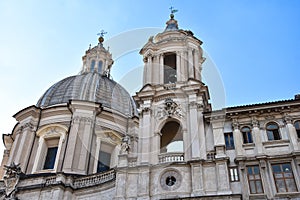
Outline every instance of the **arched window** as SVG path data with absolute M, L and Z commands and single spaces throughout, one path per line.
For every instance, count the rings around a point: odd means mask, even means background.
M 279 131 L 279 128 L 277 124 L 273 122 L 269 123 L 268 123 L 266 127 L 267 136 L 269 141 L 275 140 L 279 140 L 281 139 Z
M 55 172 L 57 170 L 60 154 L 61 156 L 62 145 L 65 139 L 67 132 L 67 128 L 63 126 L 59 125 L 51 125 L 43 127 L 39 131 L 38 129 L 37 136 L 39 137 L 39 141 L 37 151 L 36 157 L 32 172 L 34 173 L 42 170 L 53 171 Z
M 98 73 L 102 73 L 102 69 L 103 63 L 104 62 L 100 61 L 98 63 Z
M 244 144 L 251 143 L 253 143 L 252 135 L 251 130 L 249 127 L 243 127 L 241 130 L 243 137 Z
M 297 134 L 298 138 L 300 138 L 300 121 L 296 121 L 294 124 Z
M 183 152 L 183 136 L 180 124 L 174 121 L 170 121 L 165 124 L 161 130 L 161 134 L 162 134 L 161 139 L 160 150 L 161 148 L 161 153 L 172 152 Z
M 95 66 L 95 60 L 92 60 L 91 63 L 90 72 L 94 72 Z
M 166 84 L 171 83 L 175 83 L 177 81 L 176 68 L 176 54 L 174 53 L 164 54 L 164 83 Z

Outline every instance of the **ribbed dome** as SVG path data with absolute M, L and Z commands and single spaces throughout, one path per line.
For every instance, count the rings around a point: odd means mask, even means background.
M 49 88 L 42 96 L 38 101 L 37 106 L 42 108 L 54 105 L 63 103 L 67 103 L 71 100 L 81 100 L 90 101 L 94 102 L 101 103 L 103 107 L 107 107 L 120 112 L 128 116 L 132 116 L 137 115 L 136 105 L 134 101 L 128 92 L 120 85 L 107 77 L 102 75 L 98 73 L 86 73 L 82 74 L 68 77 L 58 82 Z

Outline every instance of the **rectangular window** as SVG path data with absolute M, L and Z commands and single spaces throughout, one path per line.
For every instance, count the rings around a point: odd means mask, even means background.
M 286 163 L 282 164 L 274 164 L 272 165 L 273 175 L 276 186 L 277 191 L 278 193 L 291 192 L 296 192 L 297 190 L 297 188 L 295 182 L 294 177 L 290 163 Z
M 97 173 L 107 171 L 111 168 L 110 167 L 111 154 L 103 151 L 100 151 L 98 160 Z
M 238 182 L 239 181 L 238 168 L 236 167 L 233 167 L 229 168 L 230 183 L 231 182 Z
M 226 148 L 227 150 L 236 148 L 234 146 L 234 144 L 233 133 L 231 132 L 229 133 L 224 133 Z
M 56 157 L 58 147 L 49 147 L 47 150 L 47 152 L 45 161 L 43 169 L 54 169 L 54 168 Z
M 252 194 L 258 194 L 263 193 L 263 188 L 260 174 L 260 170 L 258 165 L 253 165 L 255 166 L 248 166 L 247 169 L 247 173 L 248 181 L 251 195 Z
M 172 53 L 164 55 L 164 82 L 165 84 L 174 83 L 178 80 L 177 79 L 176 73 L 177 75 L 176 68 L 176 55 L 175 53 Z M 153 66 L 156 67 L 158 66 Z

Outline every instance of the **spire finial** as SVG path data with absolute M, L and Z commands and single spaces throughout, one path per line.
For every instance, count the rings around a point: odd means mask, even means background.
M 170 16 L 172 20 L 174 17 L 174 13 L 178 12 L 178 11 L 176 8 L 175 10 L 173 6 L 172 6 L 169 8 L 171 12 Z
M 101 43 L 102 44 L 104 40 L 103 36 L 108 33 L 106 32 L 102 29 L 100 32 L 101 33 L 96 34 L 100 36 L 98 39 L 99 43 Z

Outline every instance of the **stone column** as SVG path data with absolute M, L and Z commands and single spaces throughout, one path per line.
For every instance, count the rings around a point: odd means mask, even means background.
M 157 55 L 156 54 L 153 58 L 153 62 L 151 68 L 152 66 L 153 76 L 153 83 L 155 84 L 159 84 L 160 82 L 160 71 L 159 56 Z
M 90 152 L 91 142 L 93 131 L 94 119 L 91 117 L 84 117 L 81 119 L 84 125 L 83 131 L 84 129 L 84 131 L 82 135 L 82 138 L 80 138 L 82 143 L 81 144 L 81 148 L 80 153 L 78 156 L 79 160 L 78 161 L 78 169 L 80 173 L 85 174 L 87 173 L 88 159 L 89 161 Z
M 160 83 L 163 84 L 164 82 L 164 59 L 163 54 L 160 54 L 159 59 L 159 71 Z
M 63 164 L 64 172 L 70 173 L 72 172 L 73 160 L 73 156 L 75 152 L 75 148 L 78 135 L 79 125 L 80 121 L 80 117 L 75 115 L 73 115 L 71 127 L 69 135 L 69 137 L 66 151 L 66 155 L 70 155 L 69 156 L 65 156 L 64 165 Z
M 27 164 L 29 161 L 29 157 L 32 149 L 30 148 L 32 147 L 35 135 L 34 130 L 34 125 L 30 122 L 28 122 L 21 126 L 21 129 L 23 129 L 19 131 L 23 132 L 19 134 L 20 138 L 19 138 L 20 140 L 17 152 L 15 156 L 14 161 L 16 163 L 20 163 L 22 172 L 25 172 L 27 165 Z
M 299 151 L 298 140 L 298 138 L 296 130 L 293 124 L 292 125 L 292 120 L 287 114 L 285 117 L 286 128 L 288 132 L 288 135 L 291 145 L 293 151 Z
M 194 65 L 195 75 L 195 79 L 202 81 L 201 80 L 201 72 L 199 62 L 199 52 L 198 50 L 194 50 Z
M 267 162 L 265 160 L 261 159 L 260 162 L 260 169 L 262 182 L 264 190 L 264 193 L 267 194 L 267 199 L 272 199 L 270 198 L 274 195 L 270 194 L 272 193 L 272 187 L 271 187 L 269 174 L 267 168 Z M 272 176 L 271 178 L 273 178 Z
M 194 78 L 194 67 L 193 63 L 194 59 L 193 61 L 193 55 L 192 50 L 190 47 L 188 50 L 188 77 L 190 78 Z
M 177 69 L 176 73 L 177 79 L 178 82 L 182 81 L 182 69 L 180 64 L 181 62 L 180 52 L 177 51 L 176 54 L 176 71 Z
M 186 81 L 188 76 L 186 75 L 188 74 L 186 64 L 187 64 L 186 53 L 187 52 L 183 51 L 180 53 L 180 59 L 181 57 L 180 65 L 182 70 L 181 71 L 181 75 L 182 79 L 180 80 L 185 81 Z
M 66 155 L 63 166 L 64 171 L 68 173 L 72 173 L 87 174 L 88 170 L 87 167 L 90 154 L 92 136 L 94 129 L 94 122 L 96 115 L 101 111 L 99 104 L 90 102 L 72 100 L 69 106 L 73 114 L 72 121 L 69 138 L 66 151 Z M 81 111 L 84 109 L 84 112 Z
M 249 190 L 248 185 L 247 170 L 244 162 L 242 161 L 240 161 L 239 164 L 240 174 L 241 188 L 243 196 L 243 199 L 249 199 L 249 195 L 250 191 Z
M 149 82 L 148 75 L 149 77 L 148 73 L 149 75 L 148 68 L 148 62 L 146 57 L 144 57 L 143 62 L 144 60 L 144 65 L 143 80 L 143 85 L 147 84 Z
M 244 150 L 242 145 L 243 143 L 242 134 L 240 130 L 239 129 L 239 125 L 237 119 L 233 119 L 232 125 L 233 127 L 233 135 L 235 148 L 236 156 L 238 157 L 242 157 L 244 154 Z
M 231 194 L 229 178 L 228 174 L 227 160 L 221 159 L 223 160 L 217 161 L 216 166 L 217 177 L 218 189 L 217 193 L 220 194 Z
M 206 144 L 205 129 L 204 124 L 203 109 L 203 105 L 201 104 L 197 104 L 198 112 L 198 119 L 199 131 L 200 147 L 200 159 L 201 159 L 205 160 L 207 156 L 206 148 Z
M 154 83 L 153 76 L 155 76 L 154 71 L 152 67 L 152 56 L 148 56 L 147 59 L 147 72 L 146 76 L 148 77 L 148 82 L 147 80 L 146 84 L 149 83 L 151 84 Z
M 125 200 L 126 198 L 126 184 L 127 176 L 127 172 L 126 168 L 123 168 L 116 172 L 116 197 L 115 195 L 114 200 Z
M 200 143 L 198 122 L 197 109 L 196 96 L 195 94 L 191 94 L 190 96 L 189 94 L 189 126 L 190 137 L 191 153 L 191 159 L 199 159 L 200 157 Z
M 139 139 L 139 151 L 140 149 L 138 156 L 138 162 L 141 164 L 148 164 L 150 159 L 149 157 L 150 149 L 150 145 L 151 140 L 150 136 L 151 132 L 151 122 L 150 111 L 151 113 L 150 106 L 151 102 L 152 101 L 148 100 L 144 102 L 142 110 L 142 117 L 140 122 Z
M 202 164 L 197 163 L 191 163 L 191 167 L 192 187 L 192 196 L 201 196 L 205 194 L 203 180 L 203 168 Z
M 216 156 L 214 157 L 219 158 L 226 157 L 225 150 L 225 142 L 223 128 L 224 130 L 224 121 L 225 121 L 223 113 L 221 113 L 220 116 L 213 116 L 211 120 L 213 131 L 214 145 L 216 153 Z
M 258 120 L 256 118 L 252 118 L 252 126 L 253 126 L 252 130 L 252 134 L 256 148 L 257 153 L 258 155 L 262 155 L 263 153 L 263 148 L 260 132 Z

